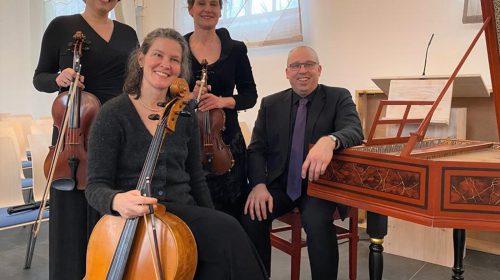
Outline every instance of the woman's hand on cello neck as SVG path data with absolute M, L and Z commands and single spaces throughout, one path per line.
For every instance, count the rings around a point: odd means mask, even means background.
M 139 190 L 132 190 L 130 191 L 116 194 L 112 201 L 112 209 L 120 214 L 124 218 L 134 218 L 146 214 L 150 213 L 148 205 L 152 203 L 155 210 L 156 208 L 157 199 L 152 197 L 148 197 L 142 196 Z
M 70 86 L 74 79 L 76 78 L 77 74 L 74 69 L 70 68 L 66 68 L 57 76 L 55 81 L 57 85 L 61 88 L 65 88 Z M 83 83 L 84 81 L 84 76 L 80 74 L 80 78 L 78 82 L 78 87 L 83 90 L 85 87 Z

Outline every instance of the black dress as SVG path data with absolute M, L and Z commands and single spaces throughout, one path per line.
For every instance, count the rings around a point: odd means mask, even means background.
M 60 71 L 73 65 L 73 53 L 68 50 L 68 44 L 74 41 L 73 36 L 76 31 L 82 31 L 89 43 L 88 50 L 84 50 L 81 59 L 81 73 L 85 78 L 85 91 L 92 93 L 103 103 L 122 92 L 128 56 L 138 45 L 137 35 L 131 27 L 115 21 L 112 35 L 108 43 L 94 31 L 81 15 L 76 15 L 56 17 L 48 26 L 43 37 L 39 61 L 33 79 L 33 84 L 37 90 L 44 92 L 66 91 L 67 88 L 59 88 L 55 80 Z M 85 273 L 85 259 L 88 236 L 99 217 L 98 213 L 89 207 L 82 191 L 59 191 L 51 188 L 50 193 L 49 249 L 49 279 L 82 279 Z M 57 136 L 52 140 L 55 144 Z
M 211 85 L 211 93 L 223 97 L 233 97 L 236 102 L 235 109 L 223 108 L 226 115 L 225 129 L 222 133 L 222 137 L 225 143 L 229 145 L 234 158 L 235 164 L 229 173 L 218 176 L 211 174 L 207 174 L 207 182 L 214 202 L 215 208 L 238 218 L 242 212 L 244 199 L 246 196 L 241 194 L 247 191 L 245 156 L 246 145 L 238 123 L 238 111 L 251 108 L 256 104 L 257 96 L 257 91 L 249 59 L 247 55 L 247 48 L 244 43 L 240 41 L 232 40 L 227 30 L 223 28 L 215 30 L 221 41 L 221 51 L 219 59 L 212 64 L 208 65 L 208 84 Z M 193 89 L 196 81 L 200 78 L 201 68 L 200 62 L 191 54 L 191 65 L 192 77 L 190 81 L 190 88 Z M 184 36 L 188 42 L 192 32 Z M 233 93 L 236 86 L 237 94 Z

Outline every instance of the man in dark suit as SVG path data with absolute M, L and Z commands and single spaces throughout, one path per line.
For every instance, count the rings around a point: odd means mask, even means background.
M 338 267 L 338 249 L 333 217 L 337 204 L 316 198 L 307 195 L 307 181 L 317 180 L 325 171 L 333 156 L 333 151 L 361 144 L 363 137 L 359 118 L 350 93 L 347 89 L 326 86 L 318 83 L 322 68 L 315 51 L 311 47 L 301 46 L 291 50 L 287 58 L 286 76 L 291 84 L 291 88 L 263 98 L 248 149 L 248 178 L 252 189 L 247 198 L 241 223 L 254 243 L 270 275 L 271 252 L 269 228 L 274 219 L 290 211 L 295 207 L 299 208 L 303 226 L 306 232 L 312 279 L 336 279 Z M 308 151 L 309 144 L 315 145 Z

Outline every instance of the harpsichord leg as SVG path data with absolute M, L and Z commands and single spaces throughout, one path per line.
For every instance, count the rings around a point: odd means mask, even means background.
M 454 256 L 454 264 L 452 269 L 453 273 L 452 280 L 462 280 L 464 279 L 463 274 L 464 273 L 463 264 L 464 251 L 465 243 L 466 233 L 464 229 L 453 229 L 453 234 Z
M 385 216 L 371 212 L 367 212 L 367 233 L 370 237 L 371 243 L 369 247 L 370 248 L 369 263 L 369 274 L 370 280 L 381 280 L 383 272 L 383 254 L 382 256 L 383 248 L 382 244 L 384 238 L 387 233 L 387 216 Z

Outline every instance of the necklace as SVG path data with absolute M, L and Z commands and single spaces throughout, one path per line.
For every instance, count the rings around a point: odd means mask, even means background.
M 143 102 L 141 98 L 138 99 L 138 100 L 141 105 L 145 108 L 151 111 L 156 112 L 162 111 L 165 108 L 160 107 L 158 108 L 154 108 L 150 107 Z

